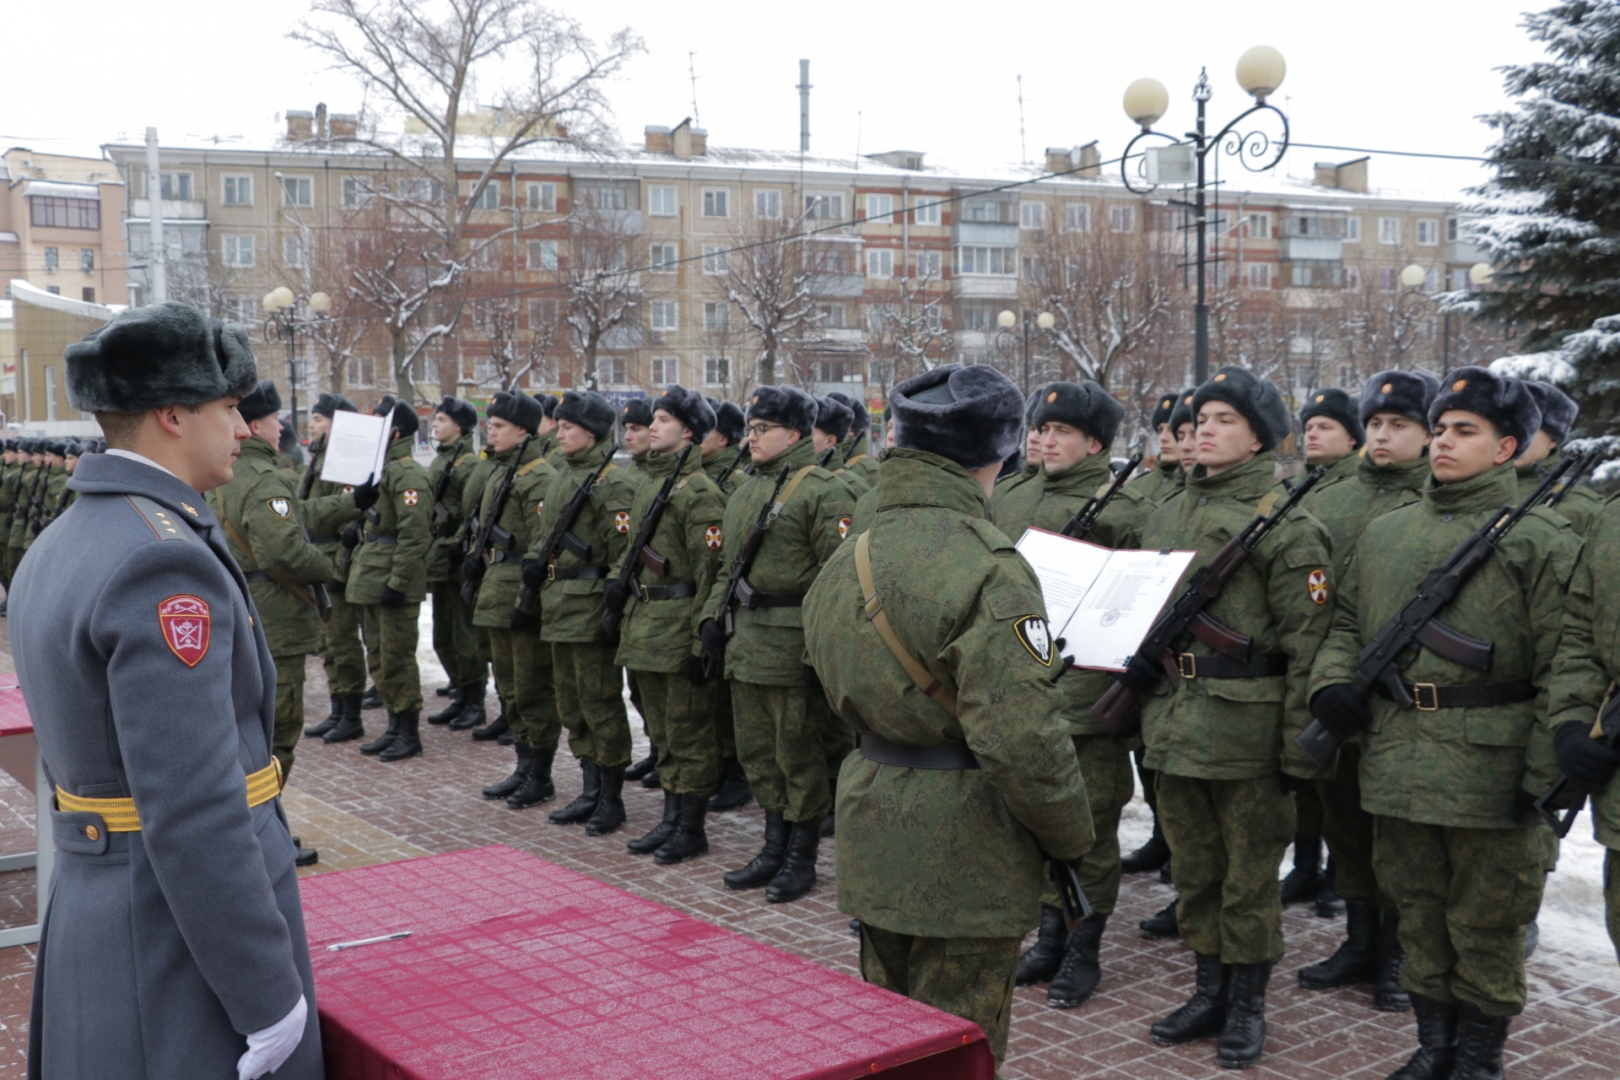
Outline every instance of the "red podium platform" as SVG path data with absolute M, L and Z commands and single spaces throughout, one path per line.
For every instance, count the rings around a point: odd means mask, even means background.
M 982 1031 L 975 1025 L 503 846 L 491 847 L 314 876 L 301 883 L 329 1080 L 606 1080 L 758 1077 L 833 1080 L 883 1074 L 891 1080 L 992 1080 L 994 1063 Z M 329 953 L 326 945 L 409 930 L 411 937 Z

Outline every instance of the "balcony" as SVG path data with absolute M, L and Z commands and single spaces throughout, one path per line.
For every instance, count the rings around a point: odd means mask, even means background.
M 1341 237 L 1331 236 L 1283 236 L 1279 242 L 1279 259 L 1284 262 L 1299 261 L 1320 262 L 1329 261 L 1341 261 L 1343 253 L 1343 241 Z
M 1019 292 L 1019 281 L 1015 275 L 971 275 L 957 274 L 952 279 L 952 296 L 963 299 L 985 298 L 990 299 L 1016 299 Z
M 827 328 L 818 330 L 815 340 L 806 346 L 813 351 L 830 351 L 837 352 L 862 350 L 865 343 L 865 331 L 859 328 Z
M 1459 240 L 1449 241 L 1446 245 L 1446 261 L 1451 264 L 1472 264 L 1480 262 L 1489 262 L 1489 256 L 1483 247 L 1467 240 Z
M 833 298 L 837 299 L 858 298 L 863 296 L 866 288 L 864 275 L 858 273 L 824 272 L 816 275 L 810 290 L 819 298 Z
M 162 200 L 160 207 L 162 217 L 166 220 L 200 220 L 206 218 L 206 205 L 203 201 L 193 200 Z M 135 199 L 130 202 L 128 217 L 134 219 L 149 219 L 150 211 L 150 199 Z
M 982 222 L 960 221 L 953 226 L 953 241 L 957 244 L 996 246 L 1017 246 L 1019 242 L 1019 226 L 1015 223 L 1006 224 Z

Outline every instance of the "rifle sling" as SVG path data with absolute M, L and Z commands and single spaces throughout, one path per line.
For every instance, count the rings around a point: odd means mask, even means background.
M 957 700 L 899 640 L 883 609 L 882 603 L 876 592 L 870 557 L 870 530 L 860 535 L 857 541 L 855 558 L 860 585 L 865 598 L 864 613 L 878 633 L 891 653 L 921 691 L 932 699 L 954 718 L 959 716 Z
M 1616 697 L 1617 683 L 1611 682 L 1600 705 L 1592 727 L 1590 733 L 1591 738 L 1598 740 L 1605 740 L 1609 737 L 1605 727 L 1605 719 L 1616 719 L 1609 714 L 1620 712 L 1620 697 Z
M 255 572 L 265 575 L 265 579 L 280 585 L 302 601 L 312 607 L 318 607 L 316 600 L 310 592 L 301 586 L 269 571 L 261 569 Z M 251 546 L 234 525 L 223 513 L 223 505 L 221 501 L 219 519 L 231 541 L 247 555 L 248 560 L 257 563 L 257 559 Z

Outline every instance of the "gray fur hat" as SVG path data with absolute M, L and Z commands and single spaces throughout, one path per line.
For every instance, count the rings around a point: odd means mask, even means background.
M 274 380 L 266 379 L 261 381 L 251 392 L 241 397 L 238 403 L 238 410 L 244 421 L 251 423 L 280 411 L 282 402 Z
M 554 414 L 559 401 L 558 397 L 549 393 L 541 393 L 532 396 L 541 404 L 545 418 L 552 418 Z
M 777 384 L 759 385 L 750 396 L 746 414 L 746 421 L 760 420 L 781 425 L 799 431 L 802 437 L 808 438 L 814 426 L 818 410 L 816 399 L 806 392 L 796 387 Z
M 1234 365 L 1224 365 L 1195 392 L 1191 408 L 1194 420 L 1204 404 L 1210 401 L 1224 402 L 1239 412 L 1248 422 L 1264 452 L 1274 449 L 1291 432 L 1291 416 L 1280 392 L 1274 384 L 1258 377 L 1250 370 Z
M 1194 401 L 1196 393 L 1196 388 L 1189 388 L 1180 392 L 1176 395 L 1177 399 L 1172 409 L 1169 422 L 1172 432 L 1176 432 L 1184 424 L 1196 424 L 1196 414 L 1194 410 Z
M 817 416 L 813 427 L 841 442 L 848 434 L 854 422 L 854 412 L 846 405 L 829 396 L 817 399 Z
M 739 445 L 745 436 L 746 420 L 740 407 L 731 401 L 709 397 L 707 400 L 716 417 L 715 428 L 733 447 Z
M 344 395 L 322 392 L 311 410 L 312 414 L 325 416 L 329 419 L 333 417 L 336 411 L 358 412 L 357 406 Z
M 851 410 L 853 414 L 853 422 L 850 430 L 857 441 L 863 436 L 869 435 L 871 430 L 871 419 L 869 411 L 864 403 L 858 397 L 838 391 L 833 391 L 826 396 L 842 404 Z
M 532 435 L 536 434 L 544 414 L 542 404 L 534 398 L 518 390 L 496 392 L 485 411 L 487 417 L 505 420 L 525 430 Z
M 1438 380 L 1423 371 L 1388 370 L 1373 375 L 1362 391 L 1359 410 L 1359 419 L 1364 426 L 1376 413 L 1391 413 L 1413 419 L 1427 428 L 1429 424 L 1429 407 L 1438 391 Z
M 1538 381 L 1526 381 L 1525 385 L 1541 409 L 1540 430 L 1547 432 L 1554 442 L 1560 444 L 1566 439 L 1579 411 L 1579 406 L 1574 399 L 1552 384 Z
M 1499 375 L 1484 367 L 1470 366 L 1453 370 L 1431 404 L 1428 416 L 1431 430 L 1443 413 L 1452 409 L 1471 412 L 1491 422 L 1501 436 L 1510 436 L 1516 439 L 1515 459 L 1527 449 L 1531 439 L 1542 423 L 1541 411 L 1535 397 L 1524 382 L 1512 377 Z
M 1324 388 L 1313 392 L 1300 412 L 1299 418 L 1302 428 L 1311 418 L 1322 417 L 1338 422 L 1351 436 L 1358 448 L 1365 443 L 1365 431 L 1359 416 L 1359 407 L 1346 391 L 1338 388 Z
M 258 381 L 256 364 L 246 331 L 240 326 L 215 320 L 196 309 L 172 300 L 163 304 L 127 310 L 65 349 L 67 390 L 70 404 L 81 411 L 133 413 L 166 406 L 192 406 L 248 393 Z
M 665 411 L 690 431 L 694 442 L 700 442 L 715 426 L 715 414 L 703 395 L 695 390 L 689 390 L 677 384 L 670 384 L 666 389 L 665 393 L 652 402 L 651 409 Z
M 460 427 L 463 432 L 471 432 L 477 425 L 477 412 L 472 403 L 447 394 L 436 407 L 434 412 L 444 414 Z
M 591 431 L 599 440 L 607 437 L 612 432 L 615 421 L 615 413 L 610 403 L 602 395 L 590 390 L 581 391 L 567 390 L 555 408 L 554 417 L 558 422 L 567 421 Z
M 889 411 L 895 425 L 895 446 L 930 453 L 955 461 L 970 470 L 999 464 L 1021 449 L 1024 434 L 1022 394 L 1011 380 L 990 366 L 950 364 L 908 379 L 894 388 L 889 398 Z
M 407 436 L 414 436 L 420 428 L 420 420 L 414 408 L 409 402 L 399 401 L 394 406 L 391 416 L 391 428 Z
M 1039 392 L 1031 426 L 1037 428 L 1049 422 L 1066 424 L 1096 438 L 1106 449 L 1112 445 L 1124 414 L 1124 407 L 1099 385 L 1090 380 L 1081 383 L 1055 382 L 1048 384 Z
M 649 399 L 642 397 L 629 399 L 619 415 L 622 423 L 646 426 L 651 424 L 653 407 Z

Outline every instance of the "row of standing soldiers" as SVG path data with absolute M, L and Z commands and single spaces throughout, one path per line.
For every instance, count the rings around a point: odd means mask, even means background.
M 65 486 L 83 454 L 105 452 L 105 443 L 95 438 L 86 442 L 72 439 L 9 438 L 4 440 L 3 464 L 0 469 L 0 533 L 6 544 L 0 572 L 0 582 L 9 590 L 12 577 L 23 555 L 42 531 L 72 504 L 77 494 Z M 6 604 L 0 600 L 0 617 L 6 613 Z

